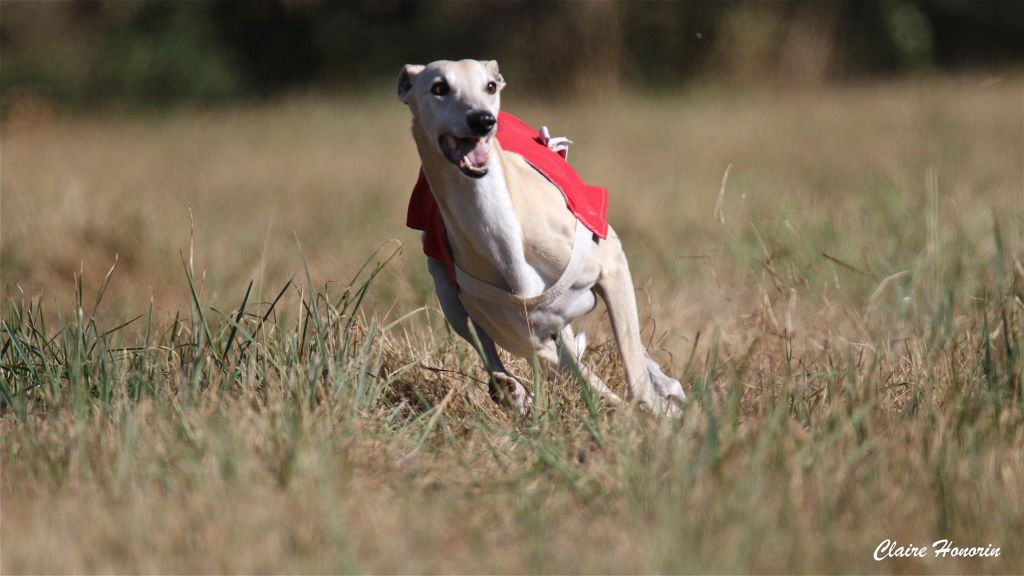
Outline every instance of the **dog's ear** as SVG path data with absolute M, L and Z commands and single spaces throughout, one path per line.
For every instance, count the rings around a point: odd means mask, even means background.
M 498 86 L 499 91 L 504 88 L 506 84 L 503 77 L 500 73 L 498 64 L 496 60 L 483 61 L 484 66 L 493 77 Z
M 397 84 L 397 93 L 400 100 L 405 103 L 408 103 L 416 78 L 424 69 L 423 65 L 406 64 L 403 68 L 398 77 Z

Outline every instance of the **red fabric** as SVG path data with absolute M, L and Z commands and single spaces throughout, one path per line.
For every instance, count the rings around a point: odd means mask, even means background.
M 498 118 L 497 138 L 503 150 L 522 155 L 527 162 L 561 190 L 570 210 L 580 222 L 599 237 L 606 238 L 608 230 L 607 215 L 608 191 L 602 187 L 588 185 L 562 156 L 548 148 L 541 139 L 538 131 L 513 115 L 501 112 Z M 424 232 L 423 249 L 425 254 L 445 263 L 453 286 L 457 286 L 454 265 L 439 208 L 433 196 L 432 191 L 422 168 L 411 197 L 407 215 L 407 226 Z

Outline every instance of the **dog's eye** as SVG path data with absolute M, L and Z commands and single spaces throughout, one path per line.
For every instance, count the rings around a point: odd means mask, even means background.
M 445 96 L 450 92 L 450 88 L 447 82 L 443 80 L 437 82 L 432 85 L 430 90 L 432 94 L 439 96 Z
M 497 86 L 496 82 L 492 81 L 491 81 L 487 83 L 486 89 L 487 93 L 492 95 L 496 93 L 497 91 Z

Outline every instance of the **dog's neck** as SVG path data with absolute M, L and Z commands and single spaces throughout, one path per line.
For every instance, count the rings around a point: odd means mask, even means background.
M 539 273 L 527 261 L 523 238 L 523 228 L 514 208 L 513 195 L 515 191 L 510 187 L 506 178 L 502 150 L 496 138 L 491 139 L 492 149 L 488 164 L 488 173 L 480 178 L 469 178 L 441 155 L 437 145 L 414 122 L 413 133 L 431 190 L 440 208 L 455 261 L 468 273 L 484 281 L 507 288 L 517 295 L 528 297 L 540 294 L 545 288 L 545 282 Z

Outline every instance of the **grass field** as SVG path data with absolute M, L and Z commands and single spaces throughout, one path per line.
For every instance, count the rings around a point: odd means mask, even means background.
M 670 96 L 606 95 L 589 101 L 542 102 L 506 92 L 504 109 L 576 140 L 570 158 L 588 180 L 611 188 L 611 217 L 630 258 L 648 346 L 691 395 L 683 418 L 669 422 L 602 408 L 569 377 L 532 380 L 527 362 L 511 363 L 537 394 L 538 410 L 520 419 L 490 403 L 475 352 L 444 327 L 414 233 L 404 228 L 405 203 L 418 169 L 407 113 L 387 87 L 357 98 L 296 97 L 275 103 L 144 116 L 59 118 L 21 112 L 5 119 L 2 134 L 2 282 L 5 298 L 0 335 L 1 572 L 924 572 L 1015 573 L 1024 565 L 1024 266 L 1024 78 L 1017 71 L 1000 77 L 935 79 L 785 92 L 700 89 Z M 881 540 L 925 546 L 943 537 L 961 546 L 999 546 L 996 558 L 872 560 Z M 601 310 L 585 323 L 592 342 L 587 361 L 621 391 L 623 374 Z

